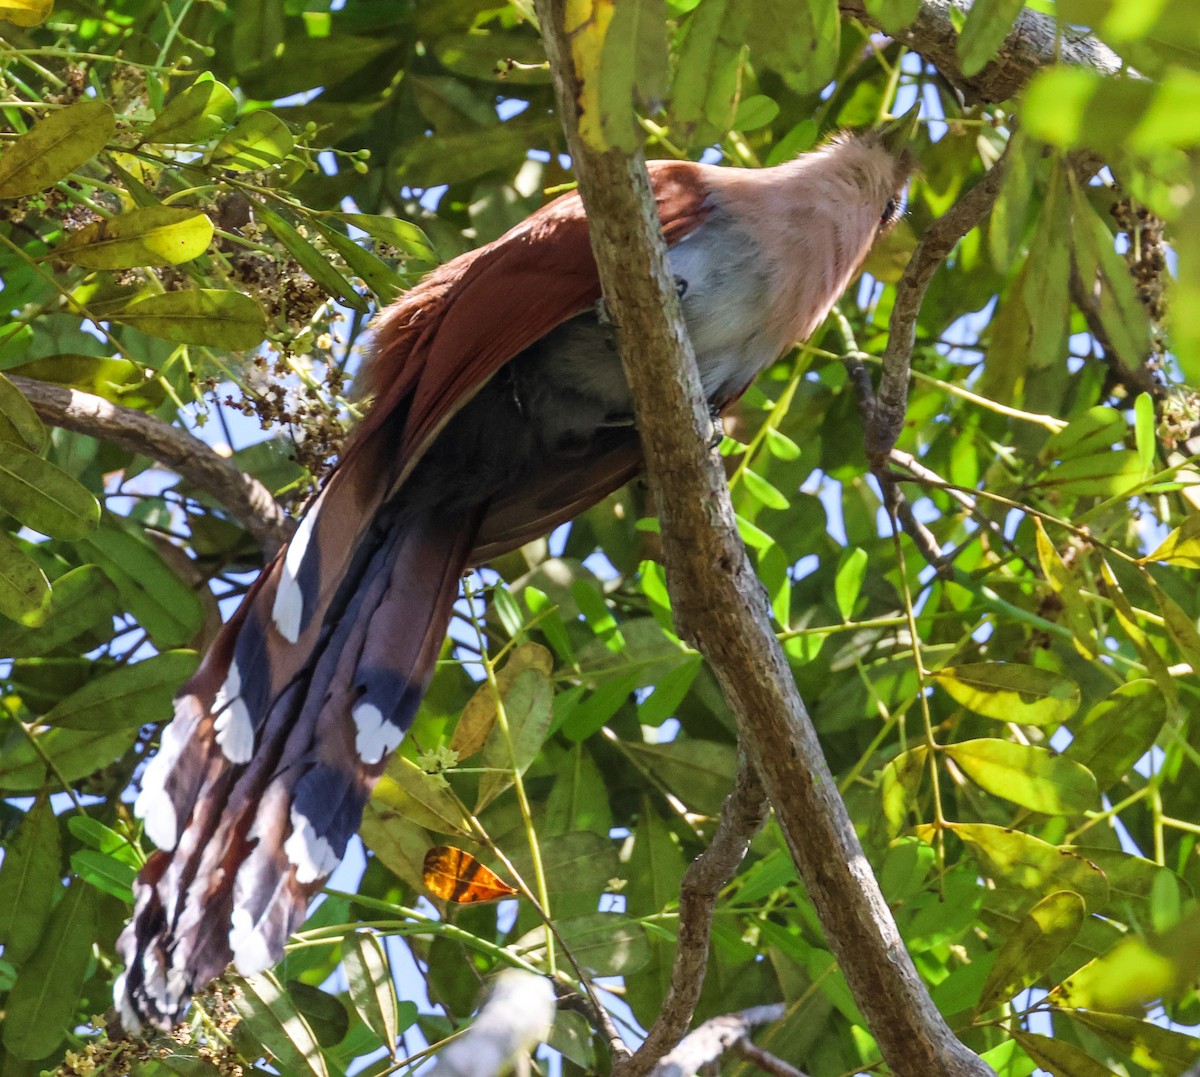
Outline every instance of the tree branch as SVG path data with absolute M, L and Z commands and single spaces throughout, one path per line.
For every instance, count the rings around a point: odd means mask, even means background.
M 980 73 L 970 76 L 963 74 L 957 50 L 958 35 L 951 18 L 952 7 L 962 11 L 971 7 L 965 0 L 924 0 L 916 20 L 891 36 L 922 56 L 958 89 L 968 101 L 990 103 L 1008 100 L 1017 94 L 1039 69 L 1058 62 L 1088 67 L 1110 76 L 1123 67 L 1122 59 L 1105 45 L 1091 36 L 1064 28 L 1053 17 L 1025 8 L 1020 12 L 1008 36 L 994 59 Z M 841 12 L 883 32 L 883 26 L 868 13 L 864 0 L 838 0 Z
M 747 754 L 761 775 L 795 862 L 856 1000 L 892 1071 L 901 1077 L 988 1074 L 992 1071 L 952 1035 L 918 976 L 859 843 L 782 650 L 773 633 L 766 599 L 740 540 L 719 456 L 710 450 L 712 427 L 666 258 L 643 157 L 593 149 L 579 137 L 578 80 L 570 62 L 570 42 L 564 26 L 564 0 L 536 0 L 566 135 L 590 224 L 593 249 L 632 394 L 650 482 L 660 513 L 669 590 L 680 635 L 695 644 L 710 664 L 737 719 Z
M 886 466 L 887 458 L 902 428 L 906 411 L 911 358 L 916 336 L 916 325 L 925 294 L 933 277 L 959 241 L 983 220 L 998 196 L 1006 170 L 1008 149 L 1007 145 L 1004 153 L 975 186 L 927 229 L 917 246 L 898 284 L 889 323 L 888 343 L 883 359 L 883 371 L 875 395 L 870 422 L 866 430 L 867 457 L 878 475 Z
M 718 892 L 733 877 L 753 838 L 765 821 L 770 806 L 757 773 L 743 756 L 730 794 L 725 798 L 719 822 L 708 848 L 690 864 L 681 882 L 678 938 L 670 985 L 657 1020 L 634 1055 L 613 1068 L 617 1077 L 640 1077 L 685 1035 L 695 1011 L 707 970 L 712 920 Z
M 678 1044 L 676 1048 L 662 1058 L 652 1072 L 652 1077 L 690 1077 L 707 1064 L 717 1060 L 728 1051 L 741 1048 L 747 1041 L 752 1027 L 781 1020 L 786 1014 L 786 1006 L 781 1003 L 756 1007 L 735 1013 L 719 1015 L 705 1022 Z M 779 1060 L 760 1050 L 755 1050 L 753 1061 L 769 1061 L 780 1065 Z M 768 1072 L 783 1073 L 791 1077 L 805 1077 L 798 1071 L 787 1065 L 786 1070 L 768 1069 Z
M 13 374 L 9 380 L 26 396 L 42 420 L 51 425 L 85 434 L 155 460 L 214 498 L 259 542 L 268 558 L 273 556 L 291 535 L 295 525 L 264 486 L 193 435 L 145 413 L 111 403 L 99 396 Z

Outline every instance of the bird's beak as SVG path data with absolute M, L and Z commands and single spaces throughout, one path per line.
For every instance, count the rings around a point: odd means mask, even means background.
M 917 132 L 920 115 L 920 103 L 919 101 L 904 115 L 886 122 L 877 131 L 883 144 L 892 155 L 899 156 L 905 151 Z

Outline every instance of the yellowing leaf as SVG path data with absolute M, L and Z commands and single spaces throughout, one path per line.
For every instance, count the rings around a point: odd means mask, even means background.
M 1117 1077 L 1114 1071 L 1095 1060 L 1082 1049 L 1066 1041 L 1017 1029 L 1010 1034 L 1036 1064 L 1057 1077 Z
M 462 711 L 450 742 L 450 748 L 458 753 L 460 759 L 467 759 L 482 750 L 495 723 L 497 713 L 496 708 L 495 691 L 486 683 L 482 683 Z M 517 677 L 522 671 L 532 668 L 540 670 L 547 678 L 553 670 L 553 657 L 545 647 L 530 643 L 517 647 L 496 675 L 497 689 L 503 700 L 509 693 Z
M 285 123 L 272 113 L 263 110 L 246 115 L 231 131 L 220 140 L 213 153 L 214 160 L 222 167 L 240 171 L 258 171 L 281 162 L 292 152 L 294 140 Z
M 1057 724 L 1067 720 L 1079 706 L 1080 694 L 1078 686 L 1062 675 L 1035 667 L 1012 663 L 986 662 L 944 668 L 934 673 L 934 679 L 959 703 L 977 713 L 998 720 L 1033 725 Z
M 104 147 L 115 131 L 115 117 L 108 103 L 86 97 L 65 108 L 50 113 L 9 146 L 0 158 L 0 199 L 18 198 L 36 193 L 50 186 L 90 159 Z

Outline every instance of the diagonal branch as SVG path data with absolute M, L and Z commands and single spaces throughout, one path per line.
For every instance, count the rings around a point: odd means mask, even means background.
M 591 148 L 579 135 L 579 80 L 570 63 L 571 45 L 564 26 L 565 0 L 538 0 L 537 7 L 567 138 L 588 216 L 593 249 L 631 390 L 650 482 L 660 513 L 669 588 L 679 632 L 702 652 L 713 670 L 737 720 L 747 755 L 761 776 L 795 862 L 856 1001 L 892 1072 L 902 1077 L 991 1074 L 990 1068 L 957 1040 L 927 995 L 866 859 L 780 645 L 773 632 L 766 597 L 740 540 L 719 456 L 705 449 L 712 441 L 712 427 L 666 257 L 643 157 Z
M 758 773 L 742 757 L 733 789 L 723 804 L 720 820 L 709 847 L 689 865 L 681 884 L 678 940 L 669 988 L 659 1016 L 633 1057 L 614 1066 L 614 1077 L 640 1077 L 681 1040 L 690 1025 L 705 979 L 714 909 L 719 891 L 732 877 L 743 859 L 751 841 L 765 822 L 769 807 Z
M 85 434 L 155 460 L 214 498 L 260 543 L 268 559 L 287 541 L 295 525 L 264 486 L 193 435 L 145 413 L 114 404 L 96 395 L 13 374 L 9 380 L 26 396 L 41 419 L 51 425 Z
M 700 1071 L 703 1067 L 720 1059 L 725 1053 L 736 1050 L 761 1068 L 784 1077 L 805 1077 L 802 1073 L 752 1045 L 748 1039 L 752 1027 L 779 1021 L 786 1015 L 786 1005 L 778 1003 L 717 1016 L 705 1022 L 677 1045 L 670 1053 L 663 1057 L 652 1073 L 652 1077 L 687 1077 Z

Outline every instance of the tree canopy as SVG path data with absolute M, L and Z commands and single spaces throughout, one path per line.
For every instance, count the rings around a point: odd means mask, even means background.
M 721 1073 L 785 1063 L 818 1077 L 904 1067 L 884 1053 L 759 788 L 719 682 L 674 621 L 654 498 L 636 482 L 554 534 L 471 575 L 427 700 L 366 811 L 363 867 L 341 873 L 272 973 L 218 981 L 175 1036 L 130 1042 L 103 1030 L 135 873 L 152 848 L 130 810 L 138 779 L 181 683 L 325 473 L 361 410 L 352 390 L 373 313 L 432 267 L 499 235 L 575 180 L 542 34 L 526 0 L 275 0 L 245 6 L 189 0 L 0 0 L 0 947 L 1 1074 L 406 1073 L 470 1021 L 486 979 L 508 967 L 552 975 L 560 997 L 542 1064 L 566 1073 L 645 1072 L 654 1061 L 622 1055 L 655 1026 L 679 1032 L 717 1016 L 778 1003 Z M 867 858 L 933 1002 L 964 1045 L 1005 1076 L 1183 1073 L 1200 1057 L 1200 911 L 1200 585 L 1200 17 L 1189 0 L 623 0 L 565 4 L 586 146 L 751 168 L 784 161 L 835 134 L 923 105 L 908 212 L 822 329 L 770 367 L 727 418 L 722 453 L 735 510 L 788 663 Z

